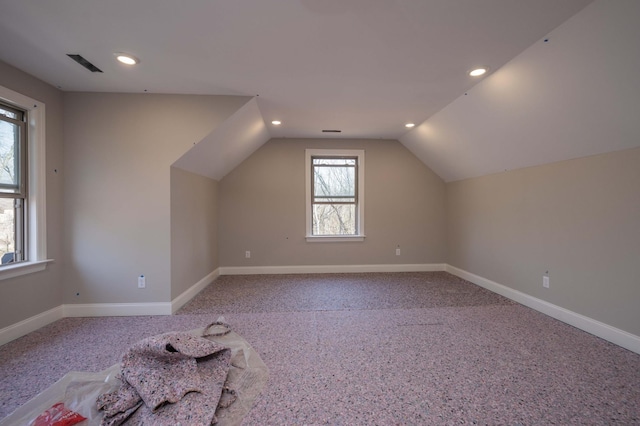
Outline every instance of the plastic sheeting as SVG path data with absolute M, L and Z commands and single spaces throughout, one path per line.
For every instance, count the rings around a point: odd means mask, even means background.
M 120 364 L 116 364 L 98 373 L 82 372 L 70 372 L 44 391 L 0 421 L 0 426 L 19 425 L 29 425 L 42 413 L 56 403 L 63 402 L 67 408 L 80 414 L 88 419 L 78 425 L 99 425 L 103 414 L 97 410 L 95 402 L 99 395 L 117 389 L 120 385 Z M 225 408 L 219 407 L 216 413 L 218 421 L 215 425 L 224 426 L 239 425 L 242 419 L 251 409 L 256 398 L 268 380 L 268 369 L 254 349 L 238 334 L 232 331 L 224 336 L 207 336 L 206 338 L 227 346 L 232 350 L 231 366 L 228 373 L 226 385 L 235 391 L 237 400 Z M 198 336 L 202 336 L 203 328 L 189 331 Z M 223 393 L 221 403 L 229 396 Z

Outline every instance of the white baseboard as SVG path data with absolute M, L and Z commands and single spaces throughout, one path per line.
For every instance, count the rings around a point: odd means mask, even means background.
M 138 316 L 171 315 L 171 303 L 155 302 L 157 303 L 109 303 L 87 304 L 70 304 L 62 305 L 64 317 L 90 317 L 113 316 Z
M 290 274 L 315 273 L 404 272 L 420 272 L 445 271 L 582 330 L 604 339 L 636 353 L 640 354 L 640 337 L 529 295 L 448 264 L 391 264 L 387 265 L 336 265 L 282 266 L 234 267 L 221 267 L 212 272 L 179 296 L 169 303 L 118 303 L 96 304 L 65 304 L 6 327 L 0 330 L 0 346 L 65 317 L 133 316 L 150 315 L 171 315 L 191 299 L 220 275 Z
M 195 284 L 190 288 L 174 299 L 171 303 L 171 315 L 177 311 L 217 278 L 220 274 L 220 267 L 203 278 Z
M 85 304 L 64 304 L 50 310 L 11 325 L 0 330 L 0 346 L 65 317 L 90 317 L 113 316 L 142 316 L 171 315 L 190 300 L 220 275 L 219 269 L 216 269 L 169 303 L 160 302 L 154 303 L 107 303 Z
M 585 316 L 566 309 L 495 282 L 466 271 L 447 264 L 445 270 L 450 273 L 533 309 L 582 330 L 634 352 L 640 354 L 640 337 Z
M 4 328 L 0 330 L 0 346 L 25 335 L 51 323 L 63 318 L 64 314 L 62 306 L 57 307 L 49 310 Z
M 63 305 L 64 313 L 64 317 L 89 317 L 112 316 L 136 316 L 171 315 L 190 300 L 220 275 L 218 268 L 203 278 L 169 303 L 162 302 L 150 303 L 113 303 L 91 304 L 71 304 Z
M 220 275 L 248 275 L 289 274 L 324 273 L 355 273 L 378 272 L 421 272 L 444 271 L 446 264 L 377 264 L 375 265 L 313 265 L 291 266 L 259 266 L 237 267 L 219 267 Z

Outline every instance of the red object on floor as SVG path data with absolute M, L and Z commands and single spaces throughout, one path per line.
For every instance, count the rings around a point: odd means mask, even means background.
M 33 426 L 71 426 L 86 420 L 86 418 L 79 414 L 65 407 L 63 402 L 54 405 L 38 416 L 34 421 Z

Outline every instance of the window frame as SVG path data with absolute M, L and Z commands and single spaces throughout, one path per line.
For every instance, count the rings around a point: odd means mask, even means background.
M 361 242 L 365 240 L 364 201 L 365 150 L 336 149 L 305 149 L 305 202 L 306 242 Z M 357 187 L 355 188 L 356 200 L 356 233 L 352 235 L 313 235 L 312 225 L 313 183 L 313 168 L 312 157 L 333 157 L 337 158 L 352 157 L 357 159 L 357 177 L 356 175 Z
M 27 163 L 26 192 L 26 213 L 24 217 L 24 229 L 25 261 L 0 266 L 0 280 L 7 279 L 44 270 L 51 259 L 47 259 L 46 222 L 46 191 L 45 144 L 45 104 L 41 102 L 7 88 L 0 85 L 0 100 L 19 109 L 25 111 L 27 123 L 26 158 Z

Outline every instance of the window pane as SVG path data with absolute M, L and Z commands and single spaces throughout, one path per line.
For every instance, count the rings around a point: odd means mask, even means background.
M 11 108 L 5 107 L 1 105 L 0 106 L 0 115 L 3 115 L 10 118 L 17 120 L 22 120 L 22 115 L 21 111 L 14 110 Z
M 13 262 L 14 258 L 16 233 L 15 230 L 15 222 L 16 212 L 14 206 L 14 199 L 8 198 L 0 198 L 0 263 L 5 264 Z
M 331 165 L 356 166 L 356 158 L 343 158 L 335 157 L 331 158 L 313 157 L 313 165 Z
M 355 192 L 355 167 L 323 166 L 314 166 L 314 197 L 338 196 L 339 197 L 351 197 L 351 201 L 354 202 Z
M 0 120 L 0 190 L 14 192 L 18 190 L 19 183 L 18 176 L 19 176 L 17 162 L 20 137 L 20 130 L 19 126 L 13 123 L 2 120 Z
M 313 235 L 355 235 L 356 231 L 356 209 L 355 204 L 344 205 L 326 204 L 314 204 L 312 207 L 312 223 Z

